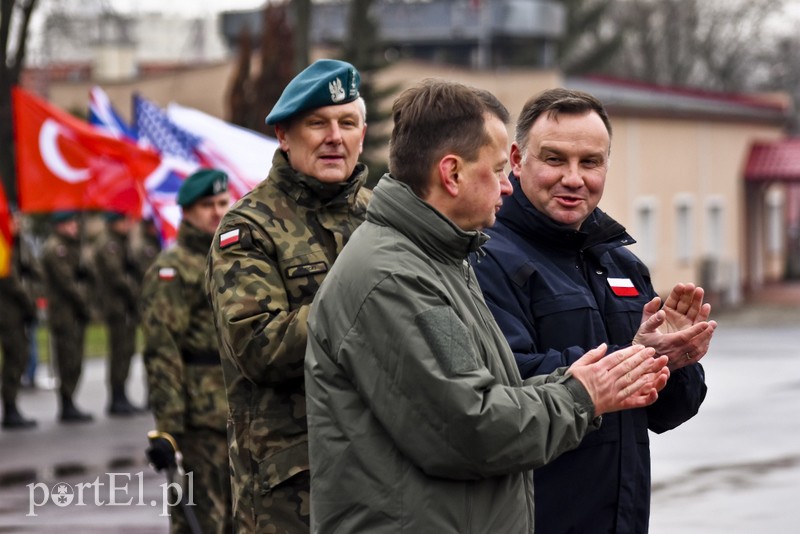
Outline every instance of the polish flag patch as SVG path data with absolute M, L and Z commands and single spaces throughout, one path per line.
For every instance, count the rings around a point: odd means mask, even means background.
M 166 280 L 166 281 L 174 279 L 176 275 L 176 269 L 169 267 L 159 268 L 158 275 L 160 280 Z
M 239 242 L 240 238 L 240 230 L 237 228 L 226 232 L 220 235 L 219 240 L 219 244 L 220 248 L 223 248 Z
M 632 282 L 629 278 L 607 278 L 608 282 L 614 294 L 621 297 L 631 297 L 638 296 L 639 293 Z

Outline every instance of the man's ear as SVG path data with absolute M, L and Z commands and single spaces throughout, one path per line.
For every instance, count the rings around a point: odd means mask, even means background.
M 459 188 L 461 183 L 459 173 L 461 170 L 461 160 L 458 156 L 451 154 L 447 154 L 439 161 L 438 170 L 440 183 L 444 191 L 454 198 L 458 196 Z
M 286 141 L 286 131 L 285 127 L 281 124 L 275 124 L 275 131 L 276 137 L 279 142 L 280 149 L 284 151 L 284 152 L 288 152 L 288 144 Z
M 512 172 L 517 176 L 519 176 L 521 172 L 523 154 L 516 142 L 513 142 L 511 146 L 509 159 Z

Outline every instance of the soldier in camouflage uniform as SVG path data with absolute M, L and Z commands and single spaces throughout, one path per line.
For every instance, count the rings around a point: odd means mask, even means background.
M 78 212 L 56 212 L 52 217 L 54 231 L 45 242 L 42 253 L 42 266 L 45 279 L 48 304 L 48 320 L 53 342 L 54 353 L 60 386 L 61 421 L 67 423 L 89 422 L 93 419 L 92 415 L 78 409 L 75 405 L 73 398 L 82 370 L 85 330 L 90 317 L 86 286 L 87 270 L 82 261 L 82 253 L 79 233 Z
M 135 221 L 124 213 L 110 211 L 106 215 L 107 227 L 97 241 L 95 249 L 95 266 L 101 299 L 108 335 L 108 374 L 110 398 L 108 413 L 115 416 L 129 416 L 142 412 L 129 401 L 125 389 L 132 358 L 136 350 L 136 316 L 138 301 L 138 284 L 129 237 Z
M 230 202 L 227 186 L 227 176 L 219 171 L 207 169 L 195 173 L 182 184 L 177 200 L 184 210 L 176 245 L 160 253 L 146 274 L 142 288 L 142 326 L 145 340 L 144 357 L 148 376 L 150 405 L 155 417 L 158 430 L 173 434 L 182 453 L 185 471 L 193 473 L 194 510 L 204 533 L 232 531 L 230 476 L 226 427 L 228 409 L 214 320 L 205 289 L 206 257 L 215 231 Z M 187 532 L 188 527 L 181 507 L 170 509 L 172 532 Z
M 234 521 L 238 532 L 298 533 L 309 530 L 309 464 L 303 364 L 307 338 L 306 325 L 310 304 L 321 282 L 352 233 L 364 219 L 370 191 L 362 188 L 368 169 L 358 161 L 366 128 L 364 102 L 358 95 L 359 74 L 351 65 L 342 61 L 320 60 L 303 71 L 288 85 L 266 121 L 275 125 L 280 147 L 275 153 L 268 178 L 237 202 L 223 220 L 214 239 L 209 257 L 208 288 L 218 329 L 230 414 L 228 430 L 233 490 Z
M 26 418 L 19 412 L 16 401 L 22 377 L 29 359 L 30 329 L 36 318 L 36 306 L 31 294 L 24 288 L 23 278 L 29 275 L 31 268 L 21 250 L 21 243 L 16 219 L 11 218 L 11 226 L 14 244 L 12 250 L 11 271 L 8 276 L 0 278 L 0 343 L 2 347 L 2 397 L 3 405 L 2 428 L 7 429 L 22 429 L 36 426 L 36 420 Z

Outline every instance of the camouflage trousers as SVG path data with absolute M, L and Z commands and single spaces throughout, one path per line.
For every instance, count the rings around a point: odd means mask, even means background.
M 109 382 L 112 389 L 123 391 L 128 377 L 132 358 L 136 350 L 136 323 L 134 317 L 130 314 L 108 316 L 106 323 L 108 331 L 109 351 Z
M 20 321 L 17 325 L 4 325 L 0 330 L 0 345 L 2 349 L 2 391 L 2 399 L 4 403 L 12 403 L 17 399 L 21 378 L 28 363 L 30 346 L 28 329 L 24 323 Z
M 232 532 L 231 490 L 228 463 L 228 449 L 226 433 L 209 429 L 191 428 L 179 437 L 179 445 L 183 458 L 184 469 L 187 473 L 186 484 L 191 480 L 191 497 L 194 504 L 192 508 L 198 520 L 203 534 L 215 533 L 219 534 Z M 184 534 L 190 532 L 182 507 L 176 506 L 170 509 L 171 534 Z M 176 502 L 173 494 L 171 502 Z M 191 478 L 187 475 L 191 472 Z

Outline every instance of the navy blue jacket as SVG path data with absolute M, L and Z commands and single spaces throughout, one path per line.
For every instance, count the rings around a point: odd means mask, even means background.
M 486 232 L 492 237 L 483 249 L 487 254 L 472 261 L 487 303 L 512 348 L 523 378 L 546 373 L 573 363 L 588 350 L 604 342 L 610 345 L 608 352 L 629 345 L 640 324 L 643 306 L 655 296 L 647 267 L 625 247 L 635 242 L 620 224 L 597 208 L 577 231 L 560 225 L 535 209 L 522 192 L 517 177 L 511 176 L 514 193 L 504 201 L 495 226 Z M 536 532 L 546 534 L 571 533 L 646 533 L 649 521 L 650 481 L 649 429 L 657 433 L 673 429 L 696 414 L 706 394 L 703 369 L 699 363 L 674 372 L 656 402 L 651 407 L 603 415 L 602 428 L 586 436 L 579 447 L 534 472 L 535 522 Z M 618 281 L 608 279 L 629 279 L 635 289 L 622 290 Z

